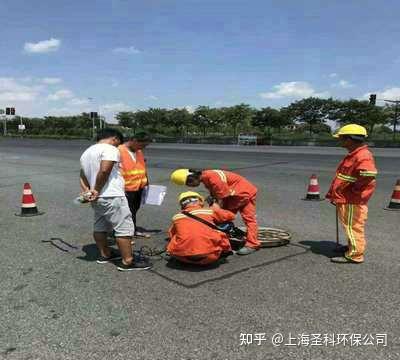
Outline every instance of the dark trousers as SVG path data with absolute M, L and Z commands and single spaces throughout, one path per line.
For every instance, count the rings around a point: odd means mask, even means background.
M 125 192 L 126 197 L 128 201 L 129 207 L 132 215 L 132 219 L 135 226 L 135 232 L 136 230 L 136 214 L 139 209 L 141 205 L 141 201 L 143 190 L 144 189 L 141 189 L 137 191 L 129 191 Z

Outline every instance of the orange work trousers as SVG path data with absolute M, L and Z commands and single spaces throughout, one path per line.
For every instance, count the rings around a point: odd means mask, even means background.
M 365 224 L 368 217 L 368 209 L 367 205 L 347 204 L 337 204 L 338 215 L 348 239 L 348 250 L 344 256 L 356 262 L 364 262 L 364 254 L 366 245 L 365 232 Z
M 235 213 L 239 212 L 247 228 L 246 242 L 244 246 L 254 248 L 259 248 L 261 244 L 258 238 L 258 227 L 256 215 L 256 194 L 243 204 L 238 204 L 234 201 L 234 197 L 223 203 L 223 208 L 231 211 Z

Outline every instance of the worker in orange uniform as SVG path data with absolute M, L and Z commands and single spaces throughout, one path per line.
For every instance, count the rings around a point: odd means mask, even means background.
M 146 132 L 140 132 L 136 134 L 127 136 L 125 142 L 117 148 L 120 150 L 120 170 L 125 182 L 125 193 L 129 206 L 135 228 L 135 236 L 150 237 L 148 233 L 141 232 L 137 230 L 136 215 L 141 205 L 141 201 L 143 190 L 148 184 L 148 180 L 145 160 L 144 158 L 143 151 L 147 145 L 151 142 L 151 138 Z
M 232 253 L 228 235 L 222 231 L 216 230 L 205 224 L 184 214 L 185 211 L 214 225 L 231 221 L 235 218 L 235 214 L 220 208 L 216 203 L 210 208 L 204 208 L 204 200 L 202 196 L 195 192 L 189 191 L 181 194 L 178 198 L 182 211 L 173 217 L 173 222 L 169 230 L 170 241 L 167 247 L 167 252 L 173 257 L 182 262 L 200 265 L 206 265 L 214 263 Z
M 356 124 L 350 124 L 340 128 L 334 137 L 339 139 L 340 145 L 348 150 L 348 154 L 342 161 L 337 168 L 336 175 L 326 196 L 336 207 L 338 215 L 346 233 L 348 240 L 348 245 L 344 251 L 343 257 L 335 257 L 330 260 L 336 263 L 354 263 L 358 264 L 363 262 L 366 243 L 364 232 L 368 211 L 367 203 L 375 191 L 377 170 L 373 156 L 365 142 L 367 136 L 367 132 L 365 128 Z
M 239 255 L 248 255 L 259 249 L 260 245 L 258 238 L 258 228 L 256 216 L 256 202 L 257 188 L 245 178 L 235 173 L 223 170 L 201 170 L 177 169 L 171 175 L 171 181 L 178 185 L 186 185 L 190 187 L 197 187 L 202 183 L 208 189 L 210 193 L 219 203 L 221 207 L 234 213 L 240 212 L 242 218 L 247 228 L 246 242 L 244 247 L 236 252 Z

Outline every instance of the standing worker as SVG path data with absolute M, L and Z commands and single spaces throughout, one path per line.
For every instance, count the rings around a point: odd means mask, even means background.
M 173 217 L 173 222 L 169 230 L 170 241 L 167 247 L 168 253 L 179 261 L 199 265 L 208 265 L 214 263 L 220 259 L 232 253 L 228 235 L 222 231 L 217 230 L 200 221 L 205 221 L 211 225 L 232 221 L 236 217 L 233 213 L 229 211 L 221 209 L 216 203 L 210 209 L 204 208 L 204 200 L 202 196 L 195 192 L 189 191 L 180 194 L 178 200 L 180 204 L 182 211 Z M 191 214 L 195 218 L 190 217 Z
M 336 175 L 326 196 L 337 209 L 337 213 L 346 233 L 348 240 L 348 245 L 342 257 L 335 257 L 330 260 L 336 263 L 354 263 L 358 264 L 364 262 L 364 254 L 366 245 L 365 234 L 365 224 L 367 219 L 368 209 L 367 203 L 375 191 L 377 170 L 373 156 L 365 142 L 367 136 L 367 132 L 365 128 L 356 124 L 350 124 L 341 127 L 334 137 L 339 139 L 340 145 L 348 150 L 348 154 L 339 165 L 336 171 Z
M 128 201 L 129 207 L 132 215 L 132 219 L 135 227 L 135 236 L 150 237 L 148 233 L 138 231 L 136 221 L 136 215 L 141 205 L 141 201 L 143 190 L 148 184 L 148 180 L 145 159 L 144 160 L 143 150 L 152 140 L 148 134 L 144 132 L 140 132 L 134 135 L 127 136 L 124 143 L 118 147 L 120 154 L 121 161 L 120 163 L 121 173 L 125 181 L 125 194 Z
M 97 143 L 89 147 L 82 155 L 80 159 L 81 168 L 80 175 L 80 179 L 81 191 L 86 200 L 90 202 L 94 211 L 94 229 L 93 236 L 101 256 L 96 261 L 101 264 L 111 262 L 123 258 L 117 269 L 123 271 L 149 269 L 152 265 L 146 261 L 135 261 L 132 255 L 132 250 L 131 239 L 134 233 L 134 228 L 131 215 L 125 195 L 124 190 L 124 181 L 120 173 L 119 165 L 120 157 L 117 146 L 121 144 L 123 140 L 123 136 L 118 130 L 105 128 L 101 130 L 97 136 Z M 116 253 L 109 248 L 107 244 L 107 232 L 114 231 L 117 245 L 121 254 Z
M 235 252 L 240 255 L 247 255 L 252 253 L 259 249 L 260 245 L 258 238 L 258 228 L 256 216 L 256 202 L 257 188 L 245 178 L 235 173 L 223 170 L 203 170 L 177 169 L 171 175 L 171 181 L 178 185 L 186 185 L 190 187 L 197 187 L 202 183 L 209 191 L 212 197 L 218 200 L 221 207 L 234 213 L 240 212 L 242 218 L 247 228 L 246 242 L 244 247 Z

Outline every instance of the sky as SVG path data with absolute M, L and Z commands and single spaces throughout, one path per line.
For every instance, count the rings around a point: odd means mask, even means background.
M 67 0 L 0 0 L 0 108 L 15 106 L 17 114 L 24 116 L 38 116 L 78 114 L 84 111 L 98 111 L 111 122 L 117 111 L 132 111 L 154 107 L 195 109 L 199 105 L 218 107 L 247 103 L 257 108 L 270 106 L 278 108 L 305 97 L 313 96 L 322 97 L 368 99 L 369 93 L 376 93 L 380 105 L 383 99 L 400 99 L 400 78 L 396 72 L 400 65 L 400 24 L 399 20 L 400 2 L 395 0 L 340 0 L 332 1 L 310 0 L 140 0 Z

